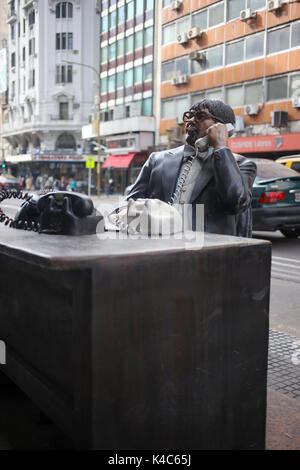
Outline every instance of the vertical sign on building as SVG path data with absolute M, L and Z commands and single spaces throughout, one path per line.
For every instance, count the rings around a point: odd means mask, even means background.
M 5 48 L 0 50 L 0 93 L 5 93 L 7 90 L 7 52 Z

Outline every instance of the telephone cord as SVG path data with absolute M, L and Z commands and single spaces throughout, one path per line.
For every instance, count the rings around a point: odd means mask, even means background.
M 4 225 L 14 228 L 22 229 L 30 231 L 39 231 L 39 223 L 33 221 L 29 222 L 25 220 L 20 220 L 16 223 L 13 218 L 6 215 L 0 207 L 0 223 L 4 223 Z M 0 192 L 0 205 L 4 200 L 13 198 L 21 200 L 28 201 L 33 197 L 27 193 L 23 194 L 22 191 L 6 189 L 2 189 Z

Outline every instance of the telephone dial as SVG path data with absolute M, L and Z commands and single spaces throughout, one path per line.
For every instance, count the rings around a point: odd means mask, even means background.
M 32 230 L 41 233 L 52 234 L 75 235 L 81 235 L 94 234 L 100 231 L 104 231 L 104 221 L 103 217 L 94 207 L 92 200 L 82 194 L 70 192 L 58 191 L 52 191 L 40 196 L 36 195 L 23 194 L 22 192 L 14 190 L 4 190 L 0 192 L 0 204 L 3 200 L 12 198 L 24 200 L 14 218 L 7 217 L 0 207 L 0 221 L 9 226 L 17 229 Z M 97 227 L 102 220 L 102 224 Z

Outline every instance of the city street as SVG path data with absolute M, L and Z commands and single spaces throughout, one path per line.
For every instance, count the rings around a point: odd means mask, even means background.
M 299 294 L 300 272 L 300 252 L 299 247 L 300 239 L 287 239 L 279 232 L 255 232 L 253 237 L 272 241 L 272 265 L 270 311 L 269 365 L 268 378 L 267 449 L 300 449 L 299 409 L 300 395 L 300 332 L 299 317 L 300 307 Z M 16 447 L 29 448 L 33 446 L 60 448 L 69 445 L 57 429 L 39 417 L 39 413 L 24 395 L 10 384 L 9 398 L 4 390 L 0 408 L 0 448 Z M 109 196 L 93 197 L 94 205 L 103 212 L 110 210 L 122 201 L 122 196 Z M 17 421 L 24 421 L 16 434 L 8 427 L 8 435 L 4 431 L 4 421 L 9 418 L 9 413 L 13 413 Z M 8 200 L 1 204 L 2 210 L 12 217 L 20 204 L 15 200 Z M 34 435 L 35 431 L 40 435 L 29 437 L 25 430 L 28 427 Z

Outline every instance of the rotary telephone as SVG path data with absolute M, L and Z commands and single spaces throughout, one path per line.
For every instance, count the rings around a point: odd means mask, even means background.
M 41 233 L 52 234 L 75 235 L 83 235 L 94 234 L 99 231 L 98 224 L 102 221 L 101 227 L 100 231 L 104 232 L 104 221 L 103 217 L 94 207 L 92 200 L 81 194 L 72 192 L 58 191 L 51 191 L 41 196 L 25 194 L 19 191 L 13 190 L 4 190 L 0 192 L 0 204 L 3 200 L 13 198 L 22 200 L 24 201 L 13 219 L 5 215 L 0 208 L 0 221 L 9 226 L 17 229 L 32 230 Z

